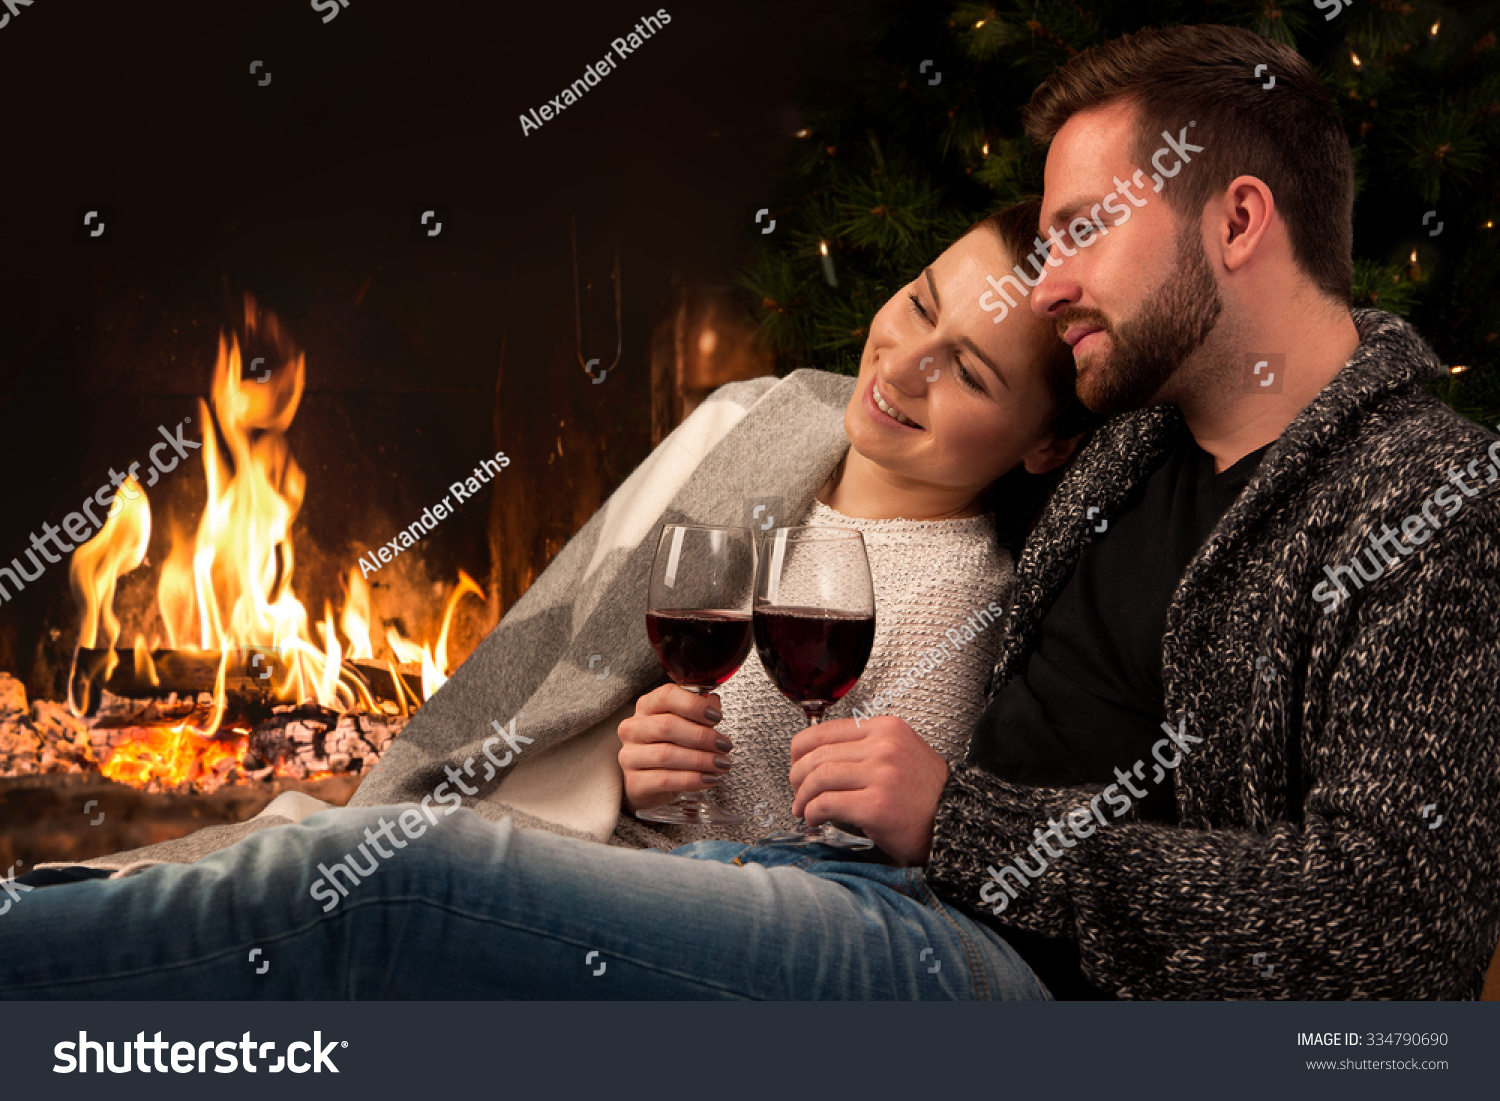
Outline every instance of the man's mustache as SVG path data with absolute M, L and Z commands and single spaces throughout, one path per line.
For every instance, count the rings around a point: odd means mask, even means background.
M 1069 311 L 1059 317 L 1055 326 L 1059 340 L 1065 340 L 1067 330 L 1077 324 L 1096 325 L 1113 338 L 1114 330 L 1109 320 L 1099 311 L 1077 309 Z

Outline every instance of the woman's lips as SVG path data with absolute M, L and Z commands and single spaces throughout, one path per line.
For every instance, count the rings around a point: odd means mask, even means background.
M 875 423 L 883 427 L 893 428 L 905 431 L 918 431 L 922 430 L 914 425 L 904 424 L 887 414 L 876 404 L 874 396 L 875 382 L 872 378 L 872 383 L 864 392 L 863 404 L 871 418 Z

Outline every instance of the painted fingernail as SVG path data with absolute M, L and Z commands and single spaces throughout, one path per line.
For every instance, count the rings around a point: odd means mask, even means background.
M 702 782 L 707 785 L 714 785 L 720 782 L 720 776 L 713 774 L 700 774 Z
M 716 723 L 722 720 L 722 712 L 718 709 L 711 706 L 705 708 L 704 714 L 706 719 L 711 723 Z
M 732 749 L 732 743 L 728 738 L 721 736 L 716 737 L 715 746 L 720 752 L 729 753 Z
M 732 766 L 732 760 L 727 756 L 714 756 L 713 761 L 715 767 L 721 770 L 729 770 Z

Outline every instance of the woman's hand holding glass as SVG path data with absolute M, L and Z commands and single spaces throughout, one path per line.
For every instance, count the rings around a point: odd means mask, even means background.
M 715 694 L 698 695 L 674 684 L 665 684 L 638 699 L 635 714 L 619 723 L 618 732 L 622 745 L 618 757 L 624 776 L 624 800 L 631 812 L 669 803 L 679 792 L 711 790 L 730 767 L 730 740 L 718 734 L 713 725 L 722 719 L 720 698 Z

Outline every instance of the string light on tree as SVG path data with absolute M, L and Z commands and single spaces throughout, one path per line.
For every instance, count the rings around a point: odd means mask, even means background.
M 830 255 L 827 240 L 823 239 L 819 243 L 820 259 L 825 280 L 829 286 L 836 288 L 838 284 L 833 262 Z

